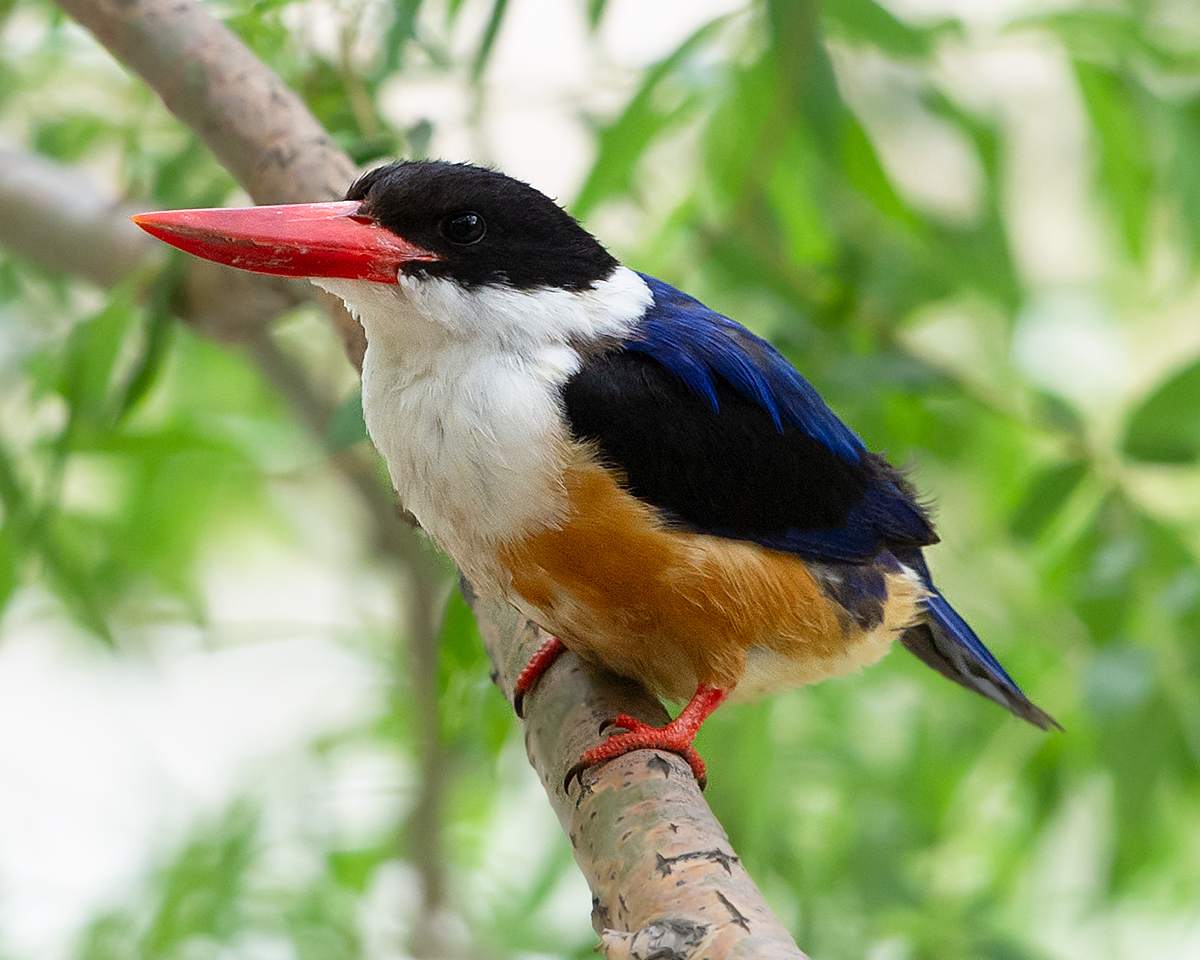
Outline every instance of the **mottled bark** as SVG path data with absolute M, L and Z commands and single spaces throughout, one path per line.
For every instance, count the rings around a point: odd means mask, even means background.
M 688 766 L 679 756 L 657 751 L 638 751 L 585 772 L 567 791 L 563 777 L 580 753 L 603 740 L 599 725 L 620 711 L 662 726 L 669 718 L 661 704 L 641 687 L 566 653 L 549 668 L 526 698 L 526 748 L 593 894 L 592 920 L 607 957 L 675 960 L 729 957 L 803 959 L 790 934 L 775 919 L 704 800 Z M 495 672 L 495 680 L 511 703 L 516 676 L 546 635 L 510 608 L 478 599 L 463 585 L 475 611 Z

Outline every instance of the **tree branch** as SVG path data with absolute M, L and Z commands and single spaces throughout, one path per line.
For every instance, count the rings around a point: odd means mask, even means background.
M 337 146 L 300 99 L 231 32 L 198 3 L 149 0 L 58 0 L 58 5 L 93 34 L 121 64 L 138 74 L 159 96 L 166 107 L 197 134 L 227 171 L 260 203 L 271 204 L 340 198 L 355 171 L 353 163 Z
M 527 700 L 526 747 L 593 892 L 593 922 L 609 958 L 694 958 L 723 956 L 804 958 L 772 915 L 737 858 L 682 760 L 671 754 L 642 750 L 585 773 L 574 799 L 562 789 L 563 775 L 583 750 L 599 741 L 599 724 L 620 710 L 661 725 L 667 718 L 662 706 L 635 682 L 606 674 L 569 653 L 550 669 Z M 296 97 L 239 42 L 191 0 L 59 0 L 60 4 L 94 32 L 119 59 L 126 60 L 213 149 L 259 201 L 311 200 L 336 194 L 348 177 L 349 159 L 331 155 L 330 141 L 310 116 L 295 117 Z M 506 605 L 480 601 L 465 584 L 502 688 L 511 701 L 513 681 L 538 641 L 538 630 Z M 352 340 L 346 339 L 351 358 L 362 363 Z M 286 124 L 274 114 L 277 104 L 285 104 Z
M 414 938 L 413 956 L 441 956 L 437 919 L 444 902 L 444 863 L 441 822 L 446 762 L 440 743 L 436 703 L 437 625 L 446 594 L 446 578 L 429 549 L 422 545 L 402 516 L 389 489 L 362 452 L 347 448 L 332 455 L 332 463 L 369 511 L 376 555 L 397 562 L 405 575 L 399 587 L 412 666 L 412 685 L 419 702 L 415 711 L 421 790 L 411 826 L 415 862 L 422 880 L 424 903 Z M 0 218 L 0 246 L 8 247 L 48 269 L 84 277 L 109 286 L 161 257 L 164 249 L 134 225 L 114 201 L 106 200 L 86 179 L 47 159 L 9 148 L 0 153 L 0 211 L 13 210 L 20 215 Z M 263 375 L 288 401 L 297 418 L 319 442 L 324 436 L 336 407 L 312 385 L 307 373 L 273 340 L 268 327 L 278 315 L 304 301 L 310 285 L 233 270 L 190 258 L 175 307 L 182 320 L 216 340 L 245 349 Z M 82 233 L 71 229 L 72 219 L 80 210 L 89 215 Z M 28 187 L 31 172 L 37 175 L 34 190 Z
M 0 224 L 4 245 L 23 257 L 69 275 L 79 276 L 105 287 L 113 285 L 157 253 L 154 240 L 128 222 L 128 216 L 135 211 L 122 209 L 116 202 L 102 197 L 86 179 L 48 160 L 5 143 L 0 143 Z
M 526 748 L 593 894 L 592 920 L 608 960 L 657 957 L 680 960 L 737 956 L 759 960 L 807 960 L 786 929 L 779 924 L 733 850 L 723 829 L 705 802 L 686 762 L 674 754 L 647 750 L 635 752 L 585 772 L 580 783 L 568 793 L 563 784 L 566 772 L 582 752 L 601 741 L 600 724 L 621 711 L 660 726 L 669 719 L 661 704 L 642 687 L 567 652 L 555 662 L 526 698 Z M 463 590 L 476 614 L 498 683 L 511 704 L 516 676 L 546 635 L 508 606 L 481 600 L 464 583 Z
M 354 163 L 337 146 L 300 99 L 231 32 L 194 0 L 57 0 L 60 7 L 90 31 L 120 63 L 137 73 L 183 123 L 190 127 L 257 203 L 267 204 L 339 199 L 355 174 Z M 336 298 L 321 296 L 354 365 L 360 370 L 366 337 Z

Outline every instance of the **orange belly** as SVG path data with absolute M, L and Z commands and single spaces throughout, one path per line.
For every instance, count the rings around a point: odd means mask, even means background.
M 745 542 L 672 529 L 656 511 L 620 487 L 612 473 L 593 462 L 566 469 L 564 479 L 569 506 L 563 523 L 501 548 L 499 559 L 525 612 L 573 650 L 623 675 L 636 677 L 669 699 L 689 698 L 700 683 L 734 690 L 743 696 L 799 685 L 846 672 L 882 657 L 896 636 L 917 620 L 923 591 L 913 577 L 898 573 L 887 575 L 888 598 L 882 623 L 869 631 L 861 629 L 821 588 L 800 558 Z

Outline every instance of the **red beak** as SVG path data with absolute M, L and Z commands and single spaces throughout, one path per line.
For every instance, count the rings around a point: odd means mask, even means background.
M 236 208 L 197 209 L 146 213 L 131 218 L 136 224 L 154 236 L 190 254 L 249 271 L 280 276 L 342 278 L 396 284 L 398 268 L 405 262 L 439 260 L 439 256 L 407 241 L 366 217 L 358 217 L 359 201 L 334 202 Z

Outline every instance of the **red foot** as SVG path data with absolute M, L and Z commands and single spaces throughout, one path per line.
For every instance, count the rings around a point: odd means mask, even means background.
M 526 666 L 518 676 L 514 689 L 513 704 L 515 712 L 519 718 L 524 719 L 524 699 L 540 677 L 566 649 L 561 640 L 552 636 L 542 643 L 532 656 Z
M 602 724 L 601 731 L 612 725 L 623 728 L 629 732 L 611 736 L 603 743 L 585 752 L 567 773 L 564 783 L 564 790 L 569 790 L 571 780 L 580 778 L 585 770 L 599 763 L 642 749 L 658 749 L 676 753 L 687 761 L 701 789 L 706 786 L 706 767 L 693 746 L 693 741 L 703 722 L 726 698 L 728 691 L 702 684 L 679 716 L 662 729 L 641 722 L 626 714 L 619 714 L 613 721 Z

